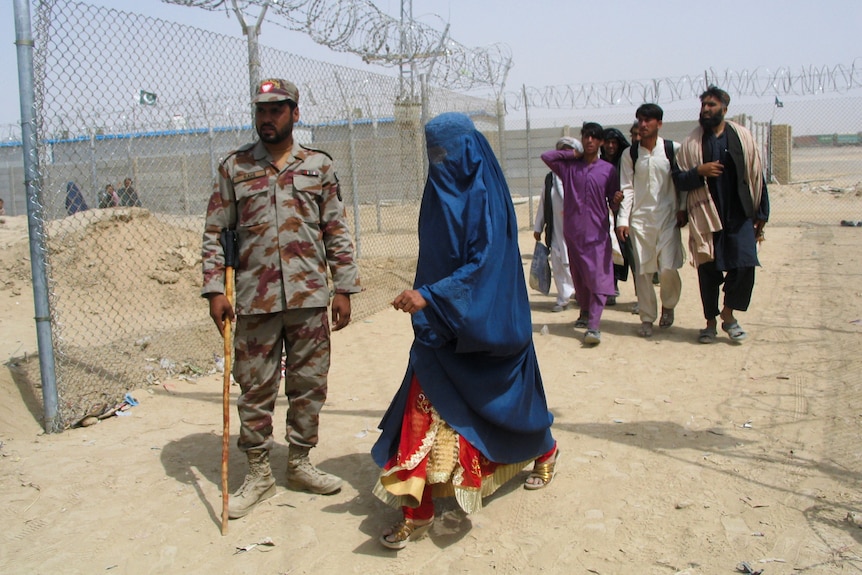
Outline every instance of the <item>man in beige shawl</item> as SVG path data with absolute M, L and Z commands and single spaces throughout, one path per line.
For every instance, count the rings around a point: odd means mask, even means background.
M 689 221 L 689 250 L 691 263 L 697 267 L 701 298 L 706 325 L 699 333 L 700 343 L 713 343 L 717 334 L 717 316 L 721 316 L 721 327 L 735 343 L 742 342 L 747 336 L 734 316 L 734 311 L 748 311 L 754 285 L 755 267 L 760 266 L 757 255 L 758 241 L 762 240 L 762 230 L 769 216 L 769 202 L 758 146 L 749 130 L 724 118 L 731 98 L 726 92 L 711 85 L 701 96 L 700 125 L 684 140 L 678 158 L 680 172 L 673 176 Z M 719 297 L 722 284 L 724 293 L 723 307 L 719 309 Z

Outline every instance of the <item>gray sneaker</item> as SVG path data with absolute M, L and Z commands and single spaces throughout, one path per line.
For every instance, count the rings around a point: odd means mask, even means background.
M 584 344 L 596 345 L 601 343 L 601 332 L 598 330 L 593 330 L 591 329 L 586 331 L 584 338 Z
M 228 515 L 230 519 L 240 518 L 251 512 L 257 504 L 273 496 L 276 490 L 275 483 L 269 463 L 268 450 L 249 450 L 247 454 L 249 462 L 249 470 L 241 487 L 228 498 Z
M 309 492 L 325 495 L 333 494 L 341 489 L 344 480 L 334 475 L 324 472 L 315 467 L 310 461 L 307 448 L 291 445 L 287 471 L 287 481 L 289 489 L 311 491 Z

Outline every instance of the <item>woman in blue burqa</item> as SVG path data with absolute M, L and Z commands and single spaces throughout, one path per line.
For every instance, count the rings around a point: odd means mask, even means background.
M 414 336 L 405 377 L 381 423 L 382 433 L 371 452 L 382 471 L 373 493 L 385 503 L 402 509 L 403 519 L 380 536 L 382 545 L 397 550 L 428 532 L 435 516 L 432 496 L 453 496 L 467 514 L 481 509 L 483 499 L 534 461 L 534 467 L 523 487 L 536 490 L 549 484 L 554 477 L 557 449 L 550 429 L 553 419 L 547 405 L 533 343 L 531 315 L 518 242 L 517 224 L 511 197 L 501 169 L 487 140 L 464 114 L 445 113 L 429 121 L 425 128 L 429 167 L 419 215 L 419 252 L 414 287 L 394 298 L 393 307 L 411 314 Z
M 84 198 L 77 185 L 72 180 L 67 183 L 66 189 L 65 206 L 68 214 L 72 215 L 80 211 L 84 211 L 88 209 L 88 207 Z

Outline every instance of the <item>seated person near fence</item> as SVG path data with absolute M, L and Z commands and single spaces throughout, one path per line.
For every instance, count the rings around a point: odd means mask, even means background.
M 107 184 L 104 190 L 100 191 L 98 195 L 98 208 L 103 209 L 117 206 L 119 203 L 117 194 L 112 184 Z
M 118 191 L 119 201 L 119 205 L 125 207 L 142 207 L 142 204 L 134 187 L 132 187 L 132 182 L 131 178 L 127 178 L 124 180 L 123 187 Z
M 77 185 L 72 180 L 67 183 L 66 189 L 65 206 L 68 214 L 73 215 L 81 211 L 86 211 L 88 208 L 87 204 Z

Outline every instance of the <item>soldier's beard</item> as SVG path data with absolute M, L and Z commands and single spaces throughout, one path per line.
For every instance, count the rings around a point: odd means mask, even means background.
M 292 134 L 292 123 L 285 126 L 280 130 L 273 124 L 267 123 L 257 128 L 258 135 L 263 143 L 273 144 L 278 144 L 283 142 L 290 138 Z M 270 129 L 265 133 L 262 133 L 266 127 Z

